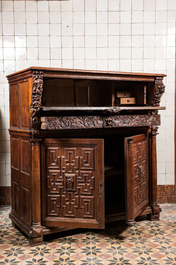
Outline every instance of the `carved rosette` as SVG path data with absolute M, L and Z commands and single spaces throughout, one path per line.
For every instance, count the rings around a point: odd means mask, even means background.
M 163 83 L 163 77 L 156 77 L 155 84 L 155 92 L 152 104 L 154 106 L 159 106 L 160 104 L 162 94 L 165 92 L 165 87 Z
M 33 135 L 37 135 L 37 131 L 39 131 L 40 127 L 40 110 L 42 105 L 42 101 L 43 83 L 43 72 L 41 71 L 33 71 L 33 87 L 31 103 L 31 109 L 32 123 L 32 127 Z

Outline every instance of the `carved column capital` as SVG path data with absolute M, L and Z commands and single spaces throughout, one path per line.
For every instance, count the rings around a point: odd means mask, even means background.
M 37 138 L 39 134 L 40 124 L 40 110 L 42 106 L 42 102 L 43 84 L 43 72 L 41 71 L 33 71 L 32 75 L 33 77 L 33 88 L 31 102 L 31 107 L 32 125 L 32 138 Z
M 152 105 L 154 106 L 158 106 L 160 105 L 161 97 L 165 90 L 165 87 L 163 83 L 163 77 L 156 77 L 155 82 L 155 91 L 153 100 Z
M 157 132 L 159 127 L 157 126 L 152 126 L 150 132 L 150 134 L 153 136 L 155 136 L 159 133 Z

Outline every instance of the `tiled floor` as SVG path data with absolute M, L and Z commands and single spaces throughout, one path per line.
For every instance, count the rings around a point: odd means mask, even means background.
M 72 264 L 83 265 L 94 264 L 98 265 L 103 264 L 107 265 L 126 264 L 149 264 L 153 265 L 158 264 L 176 264 L 176 204 L 166 205 L 162 205 L 162 211 L 160 221 L 155 222 L 145 221 L 138 222 L 132 227 L 126 227 L 123 222 L 117 225 L 119 226 L 111 226 L 103 231 L 88 231 L 78 230 L 71 234 L 66 234 L 62 237 L 56 238 L 51 240 L 47 239 L 44 244 L 36 247 L 31 247 L 28 245 L 28 241 L 19 231 L 12 227 L 11 222 L 8 216 L 10 209 L 9 207 L 0 207 L 0 264 L 57 264 L 67 265 Z

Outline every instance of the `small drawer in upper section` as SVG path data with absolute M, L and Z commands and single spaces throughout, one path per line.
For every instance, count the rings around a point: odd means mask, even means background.
M 11 128 L 17 128 L 23 130 L 29 130 L 31 127 L 34 131 L 39 130 L 41 116 L 57 116 L 59 112 L 63 116 L 67 111 L 67 115 L 87 115 L 87 113 L 95 112 L 107 114 L 108 112 L 116 114 L 120 113 L 140 114 L 145 114 L 160 109 L 160 101 L 165 88 L 163 81 L 164 74 L 129 73 L 97 71 L 66 69 L 49 68 L 39 67 L 31 67 L 7 76 L 10 86 Z
M 100 80 L 88 80 L 53 78 L 44 78 L 42 104 L 43 107 L 100 107 L 129 106 L 129 105 L 136 106 L 152 106 L 155 90 L 155 82 L 133 81 L 134 82 L 126 81 Z

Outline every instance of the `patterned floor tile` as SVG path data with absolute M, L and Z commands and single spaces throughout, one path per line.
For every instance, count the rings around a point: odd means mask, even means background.
M 57 264 L 66 265 L 111 265 L 124 264 L 128 265 L 139 264 L 151 265 L 160 264 L 167 264 L 176 265 L 176 204 L 168 205 L 161 205 L 162 209 L 160 221 L 142 221 L 138 222 L 132 227 L 128 227 L 122 222 L 110 225 L 104 230 L 79 230 L 71 235 L 50 239 L 40 246 L 30 247 L 28 243 L 28 239 L 19 231 L 12 227 L 9 217 L 10 207 L 0 207 L 0 265 L 9 264 L 47 265 Z

